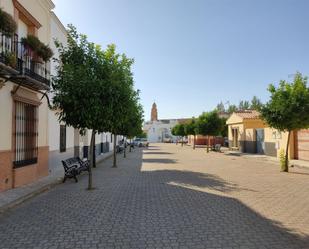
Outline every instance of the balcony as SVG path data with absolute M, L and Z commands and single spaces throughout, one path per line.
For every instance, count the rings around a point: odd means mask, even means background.
M 20 42 L 17 35 L 10 37 L 5 35 L 0 32 L 0 75 L 5 75 L 9 76 L 10 80 L 16 83 L 21 85 L 39 90 L 49 90 L 50 84 L 50 74 L 49 69 L 50 65 L 49 62 L 44 62 L 43 59 L 36 55 L 36 53 L 26 46 Z

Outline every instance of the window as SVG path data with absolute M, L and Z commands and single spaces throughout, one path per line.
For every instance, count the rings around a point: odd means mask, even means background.
M 38 114 L 37 107 L 33 105 L 17 101 L 15 101 L 15 146 L 15 154 L 14 167 L 16 168 L 28 165 L 37 163 L 38 151 L 38 120 L 37 116 Z
M 65 152 L 66 150 L 66 125 L 60 125 L 60 152 Z

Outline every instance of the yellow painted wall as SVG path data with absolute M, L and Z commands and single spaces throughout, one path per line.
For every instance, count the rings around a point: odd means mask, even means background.
M 256 134 L 255 129 L 251 128 L 250 129 L 246 129 L 245 132 L 245 141 L 256 141 Z
M 228 125 L 228 140 L 231 141 L 233 140 L 232 133 L 232 129 L 238 129 L 238 142 L 243 141 L 245 138 L 245 133 L 244 126 L 241 122 L 240 124 L 232 124 Z
M 278 130 L 268 127 L 264 129 L 265 141 L 265 142 L 269 142 L 276 143 L 277 155 L 278 158 L 280 154 L 279 154 L 281 149 L 286 150 L 286 146 L 288 137 L 288 133 L 286 132 L 281 132 L 281 134 Z M 294 138 L 293 133 L 291 133 L 289 149 L 289 158 L 293 159 L 294 157 Z

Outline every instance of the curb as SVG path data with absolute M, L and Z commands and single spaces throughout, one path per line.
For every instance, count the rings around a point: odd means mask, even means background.
M 57 185 L 61 183 L 62 183 L 62 179 L 60 179 L 58 178 L 52 182 L 43 186 L 40 188 L 30 193 L 20 197 L 13 201 L 8 204 L 4 205 L 5 206 L 0 207 L 0 214 L 2 214 L 8 211 L 12 208 L 34 197 L 38 195 L 51 189 Z
M 11 202 L 0 207 L 0 215 L 1 215 L 20 204 L 21 204 L 41 194 L 42 193 L 47 191 L 62 183 L 63 179 L 63 178 L 58 177 L 58 178 L 43 186 L 37 189 L 30 193 L 20 197 L 12 201 Z M 99 160 L 95 163 L 99 163 L 104 161 L 112 157 L 114 155 L 112 154 L 109 155 Z

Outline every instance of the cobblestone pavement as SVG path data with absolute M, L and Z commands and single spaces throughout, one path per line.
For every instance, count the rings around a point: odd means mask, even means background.
M 111 160 L 105 161 L 94 170 L 94 182 L 96 189 L 92 191 L 86 191 L 87 175 L 80 176 L 77 184 L 72 181 L 68 181 L 0 216 L 0 248 L 27 248 L 32 249 L 61 248 L 206 248 L 283 249 L 309 249 L 309 171 L 293 168 L 291 173 L 280 173 L 277 165 L 260 159 L 231 156 L 213 152 L 208 154 L 201 148 L 194 151 L 189 147 L 172 144 L 160 145 L 156 144 L 144 150 L 137 149 L 124 159 L 119 155 L 119 168 L 111 168 Z

